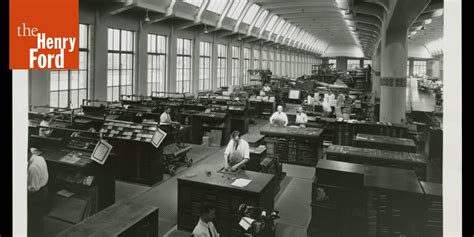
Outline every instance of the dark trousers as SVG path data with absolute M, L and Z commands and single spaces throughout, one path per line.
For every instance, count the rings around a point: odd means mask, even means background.
M 28 237 L 35 236 L 43 236 L 43 217 L 48 209 L 48 187 L 43 187 L 36 192 L 28 194 Z

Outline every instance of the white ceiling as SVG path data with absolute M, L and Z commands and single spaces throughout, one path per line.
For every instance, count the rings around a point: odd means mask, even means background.
M 331 44 L 351 44 L 355 45 L 355 42 L 343 18 L 343 16 L 335 0 L 256 0 L 255 3 L 290 22 L 313 34 L 320 39 Z

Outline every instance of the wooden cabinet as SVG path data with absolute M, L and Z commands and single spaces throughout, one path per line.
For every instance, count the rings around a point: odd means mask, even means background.
M 133 202 L 132 200 L 131 201 L 118 203 L 87 219 L 63 231 L 56 236 L 60 237 L 95 236 L 107 236 L 130 237 L 147 237 L 158 236 L 158 208 Z
M 284 163 L 296 164 L 310 166 L 315 166 L 320 158 L 321 159 L 323 155 L 323 141 L 320 136 L 324 129 L 316 128 L 287 127 L 275 126 L 269 124 L 261 128 L 260 134 L 265 135 L 265 140 L 267 147 L 267 153 L 270 155 L 275 155 L 279 156 L 279 160 Z
M 242 170 L 238 173 L 233 175 L 219 173 L 215 172 L 222 167 L 207 165 L 200 165 L 194 170 L 195 176 L 190 177 L 186 176 L 178 177 L 178 229 L 192 232 L 199 219 L 199 208 L 204 203 L 211 203 L 216 209 L 216 217 L 214 223 L 218 232 L 223 236 L 240 236 L 243 230 L 238 224 L 241 218 L 237 211 L 240 204 L 262 207 L 273 210 L 274 206 L 274 191 L 275 179 L 274 175 Z M 243 178 L 252 180 L 246 187 L 240 188 L 231 185 L 235 178 Z M 212 172 L 208 177 L 206 170 Z
M 417 147 L 413 140 L 404 138 L 375 135 L 359 133 L 355 138 L 353 145 L 357 147 L 360 147 L 376 149 L 387 150 L 394 151 L 409 152 L 415 153 L 417 151 Z
M 373 165 L 378 166 L 399 168 L 403 169 L 414 170 L 420 180 L 427 180 L 427 160 L 425 156 L 420 154 L 414 153 L 392 151 L 357 147 L 336 145 L 331 145 L 326 151 L 326 159 L 361 164 Z

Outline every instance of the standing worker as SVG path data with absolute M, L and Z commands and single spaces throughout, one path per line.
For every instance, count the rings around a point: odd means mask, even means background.
M 288 122 L 288 119 L 286 113 L 283 112 L 283 106 L 279 105 L 277 108 L 277 112 L 276 112 L 271 116 L 269 120 L 270 120 L 270 124 L 282 126 L 287 126 Z
M 224 154 L 224 158 L 226 166 L 225 165 L 226 170 L 236 171 L 238 169 L 242 167 L 249 161 L 250 157 L 250 151 L 248 142 L 240 138 L 239 130 L 238 132 L 237 130 L 232 132 L 231 139 L 228 144 L 225 150 Z

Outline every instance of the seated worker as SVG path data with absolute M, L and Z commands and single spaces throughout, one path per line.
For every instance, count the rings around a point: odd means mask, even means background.
M 235 171 L 242 167 L 249 161 L 250 157 L 250 151 L 248 142 L 240 138 L 239 131 L 236 130 L 231 133 L 231 139 L 228 144 L 224 152 L 225 167 L 227 171 L 228 170 Z
M 45 115 L 44 115 L 43 119 L 40 124 L 40 126 L 45 127 L 49 127 L 51 122 L 54 118 L 54 117 L 48 114 L 47 114 Z M 53 129 L 43 128 L 39 128 L 39 136 L 45 137 L 49 137 L 53 131 Z
M 48 182 L 48 170 L 46 162 L 42 156 L 40 156 L 40 152 L 35 148 L 31 148 L 28 156 L 27 179 L 27 190 L 28 194 L 27 198 L 28 212 L 28 226 L 27 230 L 28 232 L 28 236 L 42 236 L 43 229 L 42 220 L 43 216 L 46 212 L 47 208 L 48 192 L 46 185 Z
M 267 84 L 265 84 L 262 89 L 264 92 L 271 92 L 271 87 Z
M 296 117 L 295 123 L 298 124 L 303 125 L 307 123 L 308 122 L 308 118 L 306 114 L 303 112 L 303 108 L 302 107 L 298 107 Z
M 270 118 L 270 124 L 274 125 L 285 126 L 288 124 L 288 119 L 286 113 L 283 112 L 283 106 L 279 105 L 278 104 L 277 110 Z
M 220 236 L 212 222 L 214 220 L 215 216 L 215 209 L 213 206 L 204 203 L 200 207 L 200 218 L 197 224 L 192 233 L 192 237 L 218 237 Z
M 336 106 L 343 106 L 345 105 L 345 101 L 346 99 L 344 94 L 342 93 L 340 93 L 337 98 L 337 102 Z
M 177 122 L 171 120 L 171 116 L 170 115 L 171 109 L 170 107 L 166 107 L 163 113 L 161 114 L 160 119 L 160 125 L 167 125 L 176 124 Z

